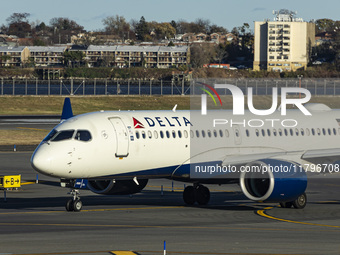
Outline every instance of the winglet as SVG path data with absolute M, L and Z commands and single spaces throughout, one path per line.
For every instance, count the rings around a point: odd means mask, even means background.
M 61 121 L 68 119 L 72 117 L 73 117 L 73 113 L 71 103 L 70 98 L 65 98 L 64 105 L 63 104 L 63 109 L 61 117 Z

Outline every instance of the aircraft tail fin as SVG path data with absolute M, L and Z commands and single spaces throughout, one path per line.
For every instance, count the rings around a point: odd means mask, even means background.
M 68 98 L 65 98 L 64 102 L 63 109 L 61 117 L 61 121 L 68 119 L 72 117 L 73 117 L 73 113 L 71 103 L 70 98 L 66 97 Z

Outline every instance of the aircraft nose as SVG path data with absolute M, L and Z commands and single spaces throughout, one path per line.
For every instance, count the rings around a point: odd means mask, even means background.
M 49 148 L 41 148 L 41 146 L 39 146 L 33 154 L 31 158 L 31 164 L 34 169 L 38 172 L 47 175 L 53 175 L 51 167 L 52 165 L 51 155 L 48 149 Z

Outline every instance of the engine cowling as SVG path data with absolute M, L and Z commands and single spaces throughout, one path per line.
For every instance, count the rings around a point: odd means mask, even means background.
M 307 185 L 307 176 L 304 170 L 300 166 L 299 164 L 290 162 L 272 159 L 264 159 L 247 164 L 241 173 L 240 178 L 240 185 L 243 192 L 247 198 L 255 201 L 272 202 L 283 202 L 294 201 L 299 196 L 305 192 Z M 263 170 L 256 172 L 255 169 Z
M 89 180 L 87 185 L 90 190 L 95 193 L 105 195 L 127 195 L 137 193 L 144 189 L 148 182 L 148 179 L 138 179 L 138 184 L 133 180 L 115 180 L 109 179 L 107 180 Z

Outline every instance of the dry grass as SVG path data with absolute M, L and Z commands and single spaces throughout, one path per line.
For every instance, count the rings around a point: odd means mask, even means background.
M 48 133 L 49 131 L 40 130 L 22 129 L 18 129 L 16 130 L 1 130 L 0 133 L 0 145 L 32 145 L 39 144 L 42 140 Z
M 87 112 L 102 110 L 171 110 L 176 103 L 178 105 L 177 109 L 190 109 L 190 98 L 186 96 L 121 96 L 105 96 L 87 97 L 73 96 L 71 100 L 74 114 L 79 114 Z M 17 96 L 4 96 L 0 98 L 0 115 L 59 115 L 61 114 L 64 97 L 30 96 L 23 97 Z M 0 145 L 26 145 L 37 144 L 47 135 L 48 131 L 42 130 L 28 129 L 6 130 L 2 129 L 0 132 Z M 340 107 L 340 97 L 326 96 L 318 96 L 311 99 L 310 103 L 323 103 L 334 109 Z M 258 109 L 267 109 L 271 107 L 272 101 L 271 96 L 254 96 L 254 106 Z M 223 98 L 223 108 L 228 109 L 232 109 L 232 99 L 230 95 Z M 196 108 L 200 108 L 200 97 L 196 97 Z M 212 100 L 208 99 L 209 105 L 213 105 Z M 247 104 L 247 99 L 244 103 Z

